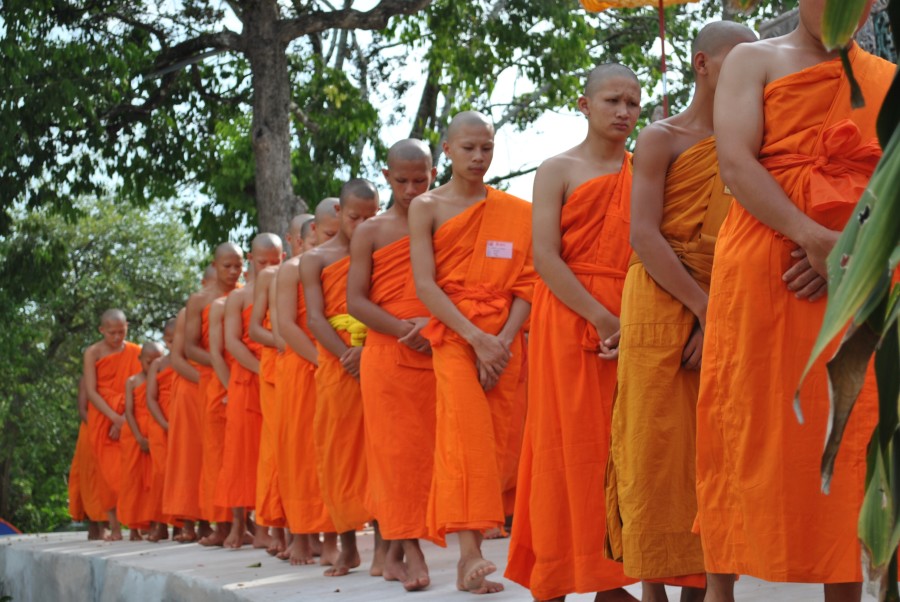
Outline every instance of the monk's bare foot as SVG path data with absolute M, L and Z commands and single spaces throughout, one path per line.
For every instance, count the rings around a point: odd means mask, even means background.
M 182 533 L 182 527 L 174 526 L 172 528 L 172 540 L 174 541 L 178 541 L 178 536 L 179 538 Z
M 135 542 L 136 541 L 143 541 L 143 538 L 139 530 L 135 528 L 129 530 L 129 541 Z
M 108 517 L 109 532 L 104 535 L 104 541 L 120 541 L 124 538 L 122 536 L 121 525 L 117 518 L 115 510 L 107 511 Z
M 595 596 L 595 602 L 636 602 L 639 600 L 621 587 L 616 589 L 601 592 L 597 592 Z
M 209 521 L 200 521 L 197 530 L 197 536 L 201 539 L 209 536 L 214 532 L 210 525 Z
M 249 541 L 252 543 L 252 537 L 246 531 L 243 524 L 239 524 L 236 520 L 232 525 L 230 532 L 222 544 L 224 548 L 236 550 Z
M 503 539 L 509 537 L 509 533 L 502 527 L 487 529 L 483 535 L 484 539 L 492 540 L 495 539 Z
M 504 590 L 504 586 L 499 583 L 488 581 L 486 576 L 497 571 L 497 567 L 493 563 L 481 557 L 472 557 L 468 558 L 461 558 L 458 564 L 458 573 L 457 588 L 461 591 L 465 591 L 475 594 L 483 594 L 496 593 Z
M 219 546 L 223 546 L 226 539 L 230 533 L 231 527 L 231 523 L 217 523 L 216 528 L 213 532 L 208 535 L 199 539 L 199 544 L 208 547 Z
M 382 539 L 379 532 L 377 522 L 374 523 L 375 533 L 375 546 L 372 563 L 370 567 L 369 574 L 372 576 L 384 576 L 384 566 L 390 543 Z
M 267 527 L 257 525 L 253 534 L 252 547 L 256 549 L 269 549 L 272 543 L 273 539 L 269 532 L 269 528 Z
M 347 575 L 352 569 L 357 567 L 362 563 L 357 549 L 355 545 L 349 547 L 350 549 L 343 548 L 333 565 L 323 573 L 325 576 L 336 577 Z
M 266 550 L 269 555 L 276 556 L 278 555 L 286 549 L 285 536 L 285 529 L 281 528 L 272 529 L 269 545 Z
M 321 557 L 323 550 L 323 545 L 319 533 L 308 534 L 313 555 L 317 557 Z
M 196 531 L 195 531 L 193 523 L 185 523 L 185 525 L 182 529 L 180 534 L 179 534 L 173 539 L 180 543 L 193 543 L 198 540 L 198 536 Z
M 332 566 L 338 560 L 339 552 L 337 545 L 337 535 L 334 533 L 326 533 L 323 535 L 322 550 L 320 554 L 319 564 L 322 566 Z
M 403 540 L 401 544 L 406 561 L 406 568 L 407 578 L 402 581 L 404 588 L 408 591 L 417 591 L 425 589 L 430 585 L 430 578 L 426 562 L 418 541 L 419 540 Z
M 403 548 L 400 540 L 389 541 L 388 550 L 384 560 L 382 575 L 386 581 L 399 581 L 404 582 L 408 579 L 407 568 L 403 560 Z
M 292 566 L 298 566 L 315 564 L 315 559 L 312 554 L 308 539 L 305 534 L 297 535 L 295 534 L 292 538 L 290 546 L 288 548 L 288 558 Z
M 89 541 L 98 540 L 102 539 L 103 535 L 103 531 L 102 524 L 96 521 L 88 521 L 88 537 L 87 537 Z

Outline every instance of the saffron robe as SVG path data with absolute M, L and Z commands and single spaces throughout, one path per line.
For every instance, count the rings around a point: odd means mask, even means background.
M 154 521 L 174 525 L 176 517 L 164 514 L 162 508 L 165 478 L 165 471 L 168 452 L 168 434 L 150 414 L 148 425 L 148 437 L 150 444 L 150 454 L 152 462 L 152 475 L 150 491 L 151 505 L 154 509 L 155 516 Z M 157 373 L 157 404 L 164 417 L 169 421 L 172 391 L 176 373 L 170 364 Z
M 534 597 L 543 600 L 569 594 L 611 590 L 635 582 L 623 574 L 622 565 L 604 557 L 603 543 L 606 532 L 604 482 L 609 446 L 609 434 L 613 399 L 616 383 L 616 362 L 598 358 L 600 339 L 593 325 L 566 306 L 541 280 L 535 288 L 529 339 L 529 376 L 530 398 L 519 470 L 514 526 L 505 576 L 530 589 Z M 619 315 L 625 272 L 631 252 L 629 241 L 631 173 L 630 155 L 626 155 L 619 172 L 591 179 L 573 190 L 561 209 L 561 257 L 591 295 L 615 315 Z
M 232 355 L 226 407 L 226 420 L 223 444 L 222 463 L 217 484 L 215 505 L 231 508 L 240 507 L 252 509 L 255 505 L 262 416 L 260 406 L 258 375 L 242 365 Z M 262 346 L 249 338 L 249 320 L 252 309 L 251 303 L 242 311 L 242 342 L 258 359 Z
M 89 428 L 85 422 L 79 420 L 79 428 L 75 451 L 70 469 L 68 486 L 69 494 L 69 513 L 74 521 L 81 521 L 86 518 L 92 521 L 102 521 L 107 520 L 106 511 L 115 507 L 115 496 L 99 473 L 99 468 L 91 441 Z
M 158 514 L 152 502 L 150 492 L 152 481 L 152 460 L 149 452 L 142 451 L 137 441 L 137 434 L 133 432 L 127 422 L 120 436 L 122 471 L 123 479 L 120 486 L 117 507 L 117 518 L 132 529 L 149 529 L 151 521 L 158 519 Z M 133 388 L 133 415 L 139 431 L 144 438 L 148 437 L 149 422 L 152 418 L 147 407 L 146 396 L 146 380 Z
M 278 429 L 281 421 L 280 408 L 277 398 L 276 386 L 279 351 L 275 348 L 262 346 L 260 352 L 259 395 L 262 420 L 258 455 L 255 515 L 257 525 L 272 527 L 284 527 L 286 523 L 280 490 L 277 468 Z M 272 329 L 268 310 L 263 325 L 266 329 Z
M 121 415 L 125 413 L 125 383 L 129 377 L 141 371 L 139 356 L 141 346 L 126 341 L 122 351 L 107 355 L 96 362 L 96 390 L 112 410 Z M 112 493 L 105 501 L 112 501 L 113 505 L 105 510 L 113 510 L 118 493 L 121 470 L 121 454 L 119 441 L 108 437 L 112 422 L 96 409 L 92 402 L 88 403 L 88 426 L 92 445 L 99 470 L 98 477 L 104 480 L 106 486 Z
M 432 344 L 434 369 L 437 383 L 434 475 L 428 502 L 427 521 L 430 539 L 444 546 L 446 533 L 464 530 L 483 530 L 502 526 L 504 522 L 503 495 L 503 457 L 514 430 L 511 422 L 522 365 L 522 338 L 515 337 L 511 350 L 512 357 L 494 388 L 485 393 L 479 382 L 474 350 L 464 339 L 436 319 L 422 331 Z M 530 302 L 537 277 L 533 268 L 531 238 L 530 203 L 487 186 L 487 197 L 441 225 L 433 236 L 436 282 L 460 310 L 475 326 L 490 334 L 498 334 L 507 320 L 514 296 Z
M 834 345 L 824 353 L 807 378 L 800 394 L 805 424 L 799 423 L 792 407 L 793 395 L 822 323 L 826 302 L 799 300 L 785 287 L 781 276 L 794 262 L 789 255 L 797 246 L 756 219 L 738 203 L 734 203 L 719 233 L 711 284 L 698 406 L 697 467 L 698 519 L 708 572 L 747 574 L 770 581 L 838 583 L 862 581 L 857 519 L 864 491 L 867 445 L 877 419 L 877 392 L 871 369 L 846 429 L 835 467 L 830 496 L 821 492 L 819 468 L 829 411 L 825 360 L 833 354 Z M 849 55 L 866 100 L 865 109 L 851 110 L 846 77 L 837 58 L 768 83 L 764 93 L 764 130 L 759 159 L 798 208 L 817 222 L 837 231 L 848 221 L 881 153 L 875 137 L 875 119 L 894 73 L 894 66 L 861 50 L 854 44 Z
M 228 508 L 215 503 L 215 496 L 219 473 L 222 465 L 226 417 L 226 408 L 223 402 L 228 393 L 211 366 L 197 365 L 200 376 L 200 388 L 204 401 L 202 423 L 202 460 L 200 480 L 198 485 L 201 519 L 211 522 L 231 522 L 231 513 Z M 209 351 L 209 315 L 211 303 L 202 310 L 201 335 L 201 346 Z M 230 366 L 230 357 L 227 352 L 223 352 Z
M 314 422 L 314 432 L 317 466 L 323 499 L 338 533 L 357 529 L 373 517 L 365 505 L 367 493 L 367 468 L 365 450 L 363 410 L 360 382 L 344 370 L 338 358 L 318 342 L 318 367 L 315 373 L 316 389 L 316 408 Z M 346 282 L 350 257 L 345 257 L 326 267 L 321 274 L 325 318 L 347 315 Z M 347 345 L 351 345 L 351 335 L 347 330 L 335 329 Z
M 398 338 L 369 329 L 361 357 L 360 378 L 364 411 L 366 461 L 369 473 L 367 506 L 377 519 L 382 538 L 389 540 L 426 538 L 427 534 L 425 516 L 432 476 L 435 429 L 435 379 L 430 355 L 418 352 L 398 342 Z M 409 237 L 404 237 L 374 252 L 372 256 L 372 271 L 369 299 L 387 312 L 402 320 L 417 317 L 427 317 L 430 313 L 416 296 L 409 252 Z
M 503 500 L 504 516 L 509 517 L 514 514 L 517 484 L 519 461 L 521 455 L 528 401 L 528 367 L 527 358 L 528 354 L 526 328 L 519 335 L 522 340 L 522 347 L 520 375 L 516 392 L 515 403 L 510 417 L 511 427 L 511 434 L 501 464 L 501 470 L 503 485 Z M 504 527 L 502 531 L 504 537 L 509 535 Z
M 328 532 L 336 532 L 324 502 L 319 481 L 314 432 L 314 423 L 316 411 L 316 366 L 297 354 L 288 346 L 280 359 L 278 389 L 281 412 L 277 461 L 280 488 L 287 522 L 290 532 L 296 534 Z M 307 327 L 305 298 L 302 284 L 298 285 L 296 323 L 313 342 L 316 341 Z
M 198 383 L 191 382 L 177 373 L 173 377 L 169 415 L 168 450 L 166 458 L 162 506 L 163 514 L 192 521 L 200 519 L 199 493 L 198 488 L 202 465 L 202 418 L 205 402 Z M 200 366 L 193 364 L 198 370 Z

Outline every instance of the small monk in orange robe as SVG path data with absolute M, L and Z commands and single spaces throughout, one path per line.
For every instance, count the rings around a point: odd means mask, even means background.
M 329 241 L 302 255 L 300 263 L 300 273 L 306 305 L 308 327 L 315 338 L 318 351 L 318 366 L 315 373 L 316 389 L 316 406 L 313 429 L 318 473 L 323 500 L 341 541 L 340 554 L 331 568 L 325 570 L 325 576 L 342 576 L 360 564 L 355 531 L 373 517 L 365 505 L 367 481 L 362 400 L 359 379 L 359 363 L 366 327 L 347 313 L 346 301 L 346 279 L 349 266 L 349 244 L 355 228 L 378 211 L 378 194 L 373 184 L 363 179 L 352 179 L 342 187 L 339 205 L 335 208 L 340 222 L 338 233 Z
M 249 339 L 249 321 L 253 306 L 256 274 L 268 267 L 280 265 L 284 255 L 280 238 L 276 234 L 260 233 L 252 241 L 248 259 L 250 264 L 248 285 L 228 295 L 224 310 L 224 346 L 233 359 L 231 364 L 226 415 L 226 428 L 223 449 L 223 460 L 217 487 L 216 503 L 231 508 L 233 516 L 231 532 L 224 542 L 225 547 L 235 549 L 240 547 L 248 527 L 247 512 L 255 507 L 257 485 L 256 480 L 262 422 L 259 387 L 260 344 Z M 268 547 L 269 539 L 267 529 L 254 530 L 253 547 Z
M 535 176 L 533 214 L 534 258 L 541 280 L 535 288 L 529 337 L 528 382 L 530 398 L 519 470 L 515 517 L 506 576 L 530 589 L 536 600 L 560 600 L 572 593 L 597 592 L 596 600 L 631 600 L 622 587 L 635 581 L 624 576 L 621 565 L 604 558 L 603 543 L 606 532 L 603 480 L 608 454 L 610 419 L 616 382 L 616 364 L 622 284 L 631 250 L 628 241 L 629 203 L 632 178 L 630 156 L 625 146 L 640 113 L 641 87 L 633 71 L 613 62 L 592 69 L 577 105 L 587 119 L 588 133 L 581 144 L 543 162 Z
M 222 400 L 224 393 L 222 384 L 216 381 L 209 349 L 209 319 L 210 305 L 214 300 L 225 296 L 236 288 L 243 269 L 243 251 L 232 243 L 222 243 L 215 250 L 213 265 L 216 270 L 216 278 L 209 286 L 190 296 L 187 305 L 185 332 L 185 356 L 196 363 L 200 378 L 198 385 L 202 402 L 202 462 L 199 489 L 199 499 L 201 519 L 217 523 L 215 532 L 200 541 L 207 545 L 222 545 L 230 530 L 230 510 L 214 504 L 215 489 L 221 464 L 225 417 L 225 410 Z
M 877 114 L 895 72 L 895 66 L 852 45 L 848 57 L 866 102 L 864 108 L 852 110 L 847 79 L 837 52 L 827 52 L 821 41 L 822 1 L 800 0 L 798 28 L 784 36 L 735 47 L 721 68 L 714 107 L 715 134 L 722 178 L 736 198 L 719 232 L 710 289 L 697 416 L 697 478 L 698 520 L 708 578 L 707 601 L 733 600 L 734 574 L 745 574 L 771 581 L 824 583 L 825 600 L 860 600 L 862 575 L 857 519 L 864 492 L 867 445 L 878 417 L 874 370 L 869 373 L 845 431 L 829 494 L 821 492 L 820 459 L 830 415 L 825 362 L 835 347 L 823 353 L 800 389 L 804 421 L 801 425 L 791 405 L 825 313 L 826 259 L 848 220 L 881 155 L 875 129 Z
M 366 459 L 369 481 L 367 505 L 376 518 L 381 537 L 390 543 L 382 571 L 384 579 L 400 581 L 407 591 L 424 590 L 431 582 L 418 539 L 427 538 L 426 511 L 431 482 L 434 450 L 435 382 L 428 341 L 419 333 L 429 320 L 428 311 L 416 297 L 410 261 L 407 211 L 412 199 L 428 190 L 436 175 L 429 147 L 420 140 L 407 139 L 394 144 L 388 152 L 387 168 L 382 171 L 392 190 L 392 204 L 388 210 L 360 225 L 353 233 L 347 288 L 348 312 L 367 325 L 368 331 L 360 362 L 360 380 L 364 413 Z
M 110 526 L 109 540 L 121 540 L 121 529 L 116 516 L 116 505 L 121 472 L 121 454 L 119 442 L 121 431 L 125 423 L 125 383 L 129 377 L 141 371 L 139 356 L 140 346 L 125 340 L 129 327 L 124 313 L 117 309 L 109 309 L 101 317 L 99 330 L 103 338 L 86 349 L 83 360 L 83 381 L 89 402 L 87 423 L 91 443 L 98 467 L 96 483 L 90 485 L 100 492 Z
M 491 163 L 494 145 L 494 127 L 481 113 L 469 111 L 457 114 L 451 121 L 442 149 L 453 164 L 450 182 L 413 200 L 409 212 L 411 258 L 417 294 L 434 318 L 422 332 L 431 343 L 437 386 L 435 462 L 427 513 L 429 537 L 443 545 L 447 533 L 457 532 L 460 546 L 457 587 L 464 592 L 487 593 L 502 591 L 503 585 L 485 579 L 497 566 L 481 555 L 482 531 L 504 525 L 502 459 L 513 429 L 511 421 L 522 364 L 522 339 L 519 334 L 528 316 L 536 275 L 532 264 L 530 206 L 527 202 L 484 185 L 483 178 Z
M 284 348 L 284 340 L 277 337 L 273 329 L 269 299 L 274 308 L 275 288 L 275 277 L 281 264 L 262 269 L 255 277 L 253 304 L 249 322 L 249 336 L 251 340 L 261 345 L 260 352 L 259 385 L 260 389 L 260 407 L 262 418 L 257 476 L 255 519 L 257 529 L 265 529 L 269 535 L 267 550 L 272 556 L 284 552 L 286 547 L 285 528 L 286 522 L 277 473 L 277 461 L 278 425 L 280 421 L 279 408 L 276 398 L 276 386 L 278 355 Z M 284 240 L 295 255 L 302 247 L 302 229 L 306 221 L 313 219 L 311 214 L 302 214 L 292 218 Z
M 696 451 L 696 404 L 709 279 L 717 231 L 733 199 L 719 177 L 712 119 L 715 85 L 723 59 L 736 44 L 755 41 L 757 36 L 744 25 L 725 21 L 712 23 L 703 28 L 692 44 L 692 65 L 696 82 L 690 106 L 678 115 L 654 122 L 641 131 L 635 151 L 631 206 L 631 238 L 635 252 L 630 261 L 623 291 L 618 369 L 618 390 L 612 416 L 611 449 L 607 477 L 608 538 L 612 557 L 623 562 L 626 576 L 643 579 L 644 599 L 665 600 L 664 583 L 683 586 L 682 600 L 702 600 L 706 585 L 700 536 L 691 530 L 697 513 L 694 462 Z
M 79 428 L 75 451 L 70 469 L 68 484 L 69 498 L 69 512 L 73 521 L 88 521 L 88 540 L 96 540 L 103 539 L 105 529 L 103 524 L 106 519 L 106 509 L 111 501 L 105 504 L 101 498 L 101 483 L 97 476 L 98 468 L 87 426 L 88 400 L 82 377 L 78 387 L 77 406 L 79 418 Z M 107 489 L 106 496 L 110 496 L 112 492 Z
M 123 477 L 121 482 L 117 505 L 117 514 L 120 522 L 129 526 L 130 534 L 130 541 L 143 541 L 141 531 L 149 531 L 151 523 L 159 516 L 153 506 L 150 490 L 152 483 L 152 462 L 150 454 L 149 433 L 149 423 L 151 419 L 146 400 L 147 376 L 151 363 L 163 355 L 163 346 L 158 343 L 144 343 L 139 357 L 142 371 L 132 376 L 126 381 L 125 406 L 126 428 L 123 428 L 120 439 L 122 468 L 121 473 Z
M 275 280 L 275 297 L 273 325 L 279 337 L 285 341 L 285 349 L 276 368 L 277 379 L 276 386 L 281 419 L 279 424 L 277 462 L 281 494 L 291 538 L 290 546 L 283 558 L 295 566 L 315 563 L 314 548 L 320 532 L 325 533 L 319 563 L 324 566 L 331 566 L 338 558 L 337 533 L 323 501 L 319 482 L 313 428 L 316 406 L 315 374 L 318 352 L 306 320 L 306 306 L 300 276 L 299 263 L 301 254 L 331 239 L 338 232 L 340 224 L 337 214 L 338 198 L 328 197 L 316 204 L 314 221 L 307 236 L 303 237 L 302 253 L 298 253 L 280 267 Z
M 155 516 L 153 529 L 146 539 L 152 543 L 169 538 L 168 525 L 176 526 L 172 537 L 178 537 L 181 533 L 181 522 L 174 517 L 163 513 L 162 507 L 165 479 L 165 470 L 168 453 L 168 418 L 170 411 L 173 384 L 176 374 L 171 365 L 171 351 L 173 347 L 177 320 L 173 318 L 166 322 L 163 332 L 163 341 L 170 353 L 159 358 L 152 363 L 147 375 L 146 402 L 151 419 L 148 426 L 148 436 L 152 466 L 152 477 L 149 495 Z

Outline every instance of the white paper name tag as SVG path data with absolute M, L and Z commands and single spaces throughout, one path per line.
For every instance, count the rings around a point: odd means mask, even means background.
M 486 253 L 486 257 L 490 258 L 507 259 L 512 259 L 513 255 L 513 243 L 505 241 L 487 241 Z

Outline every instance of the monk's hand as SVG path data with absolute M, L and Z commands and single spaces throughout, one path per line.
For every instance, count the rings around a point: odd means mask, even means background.
M 495 387 L 500 377 L 496 377 L 488 373 L 483 367 L 480 361 L 476 360 L 476 366 L 478 371 L 480 384 L 485 392 L 489 391 Z
M 402 337 L 398 338 L 398 342 L 405 345 L 418 352 L 427 354 L 431 353 L 430 341 L 420 334 L 421 330 L 428 324 L 430 318 L 424 317 L 418 317 L 406 320 L 411 326 L 410 330 Z
M 604 339 L 601 339 L 598 352 L 598 358 L 609 360 L 614 360 L 618 358 L 619 353 L 618 346 L 619 346 L 620 332 L 618 330 L 610 336 Z
M 113 424 L 108 431 L 108 435 L 110 439 L 114 441 L 118 441 L 120 437 L 121 432 L 121 428 L 115 424 Z
M 704 336 L 704 332 L 699 324 L 695 324 L 692 332 L 684 348 L 682 358 L 682 364 L 685 369 L 694 371 L 699 370 L 701 366 L 702 352 Z
M 479 366 L 479 375 L 483 369 L 485 373 L 485 378 L 498 380 L 509 361 L 510 357 L 510 353 L 509 349 L 498 336 L 488 334 L 488 333 L 481 332 L 478 336 L 474 338 L 471 344 L 476 354 Z M 485 381 L 480 375 L 480 380 Z
M 801 248 L 792 251 L 791 256 L 796 262 L 784 273 L 782 277 L 788 288 L 799 299 L 807 299 L 812 302 L 822 298 L 827 292 L 827 281 L 812 267 L 807 251 Z
M 141 451 L 145 453 L 150 453 L 149 441 L 144 437 L 140 437 L 137 441 Z
M 807 255 L 810 264 L 812 268 L 818 275 L 827 280 L 827 258 L 839 238 L 841 233 L 837 231 L 822 228 L 820 233 L 812 239 L 809 243 L 804 245 L 804 249 Z
M 359 380 L 360 364 L 360 360 L 362 349 L 362 347 L 349 347 L 342 355 L 340 358 L 341 365 L 350 375 Z

